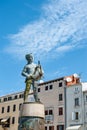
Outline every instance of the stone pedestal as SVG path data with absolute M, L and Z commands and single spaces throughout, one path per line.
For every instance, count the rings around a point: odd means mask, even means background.
M 21 117 L 26 116 L 34 117 L 32 116 L 36 117 L 39 117 L 44 118 L 44 105 L 42 103 L 38 102 L 25 102 L 24 104 L 23 102 L 22 109 L 20 115 Z
M 44 130 L 44 105 L 42 103 L 32 102 L 33 103 L 25 102 L 27 103 L 23 103 L 22 108 L 20 115 L 19 122 L 19 129 L 17 130 Z
M 19 126 L 18 130 L 44 130 L 45 129 L 44 126 L 45 123 L 44 118 L 44 106 L 40 101 L 36 102 L 34 98 L 34 96 L 31 90 L 30 92 L 27 99 L 26 100 L 23 104 L 21 108 L 19 120 Z

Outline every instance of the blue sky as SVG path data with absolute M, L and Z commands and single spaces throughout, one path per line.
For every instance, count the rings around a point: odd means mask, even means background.
M 68 75 L 71 75 L 75 73 L 81 74 L 80 75 L 82 81 L 87 81 L 87 62 L 86 58 L 87 54 L 87 1 L 85 0 L 29 0 L 0 0 L 0 96 L 7 94 L 16 92 L 24 90 L 25 86 L 24 79 L 25 78 L 21 76 L 21 72 L 23 68 L 26 63 L 25 56 L 25 54 L 29 53 L 33 53 L 36 64 L 37 63 L 39 59 L 44 70 L 44 76 L 43 80 L 46 81 Z

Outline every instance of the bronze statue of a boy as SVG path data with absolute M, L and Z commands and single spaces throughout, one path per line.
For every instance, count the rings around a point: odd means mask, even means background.
M 33 63 L 33 61 L 34 59 L 32 54 L 26 54 L 25 59 L 26 57 L 27 63 L 24 67 L 22 73 L 22 75 L 26 77 L 25 84 L 26 82 L 26 87 L 24 93 L 24 102 L 27 97 L 30 90 L 31 85 L 33 85 L 33 90 L 34 88 L 34 82 L 40 80 L 43 75 L 43 71 L 41 67 L 40 62 L 37 64 Z

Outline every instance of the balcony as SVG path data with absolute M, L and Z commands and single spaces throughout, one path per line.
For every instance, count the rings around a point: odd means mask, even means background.
M 53 123 L 53 115 L 45 115 L 45 119 L 46 123 Z

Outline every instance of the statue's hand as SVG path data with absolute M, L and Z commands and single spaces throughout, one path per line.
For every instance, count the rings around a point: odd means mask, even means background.
M 29 79 L 33 79 L 33 77 L 34 76 L 30 75 L 26 78 Z

